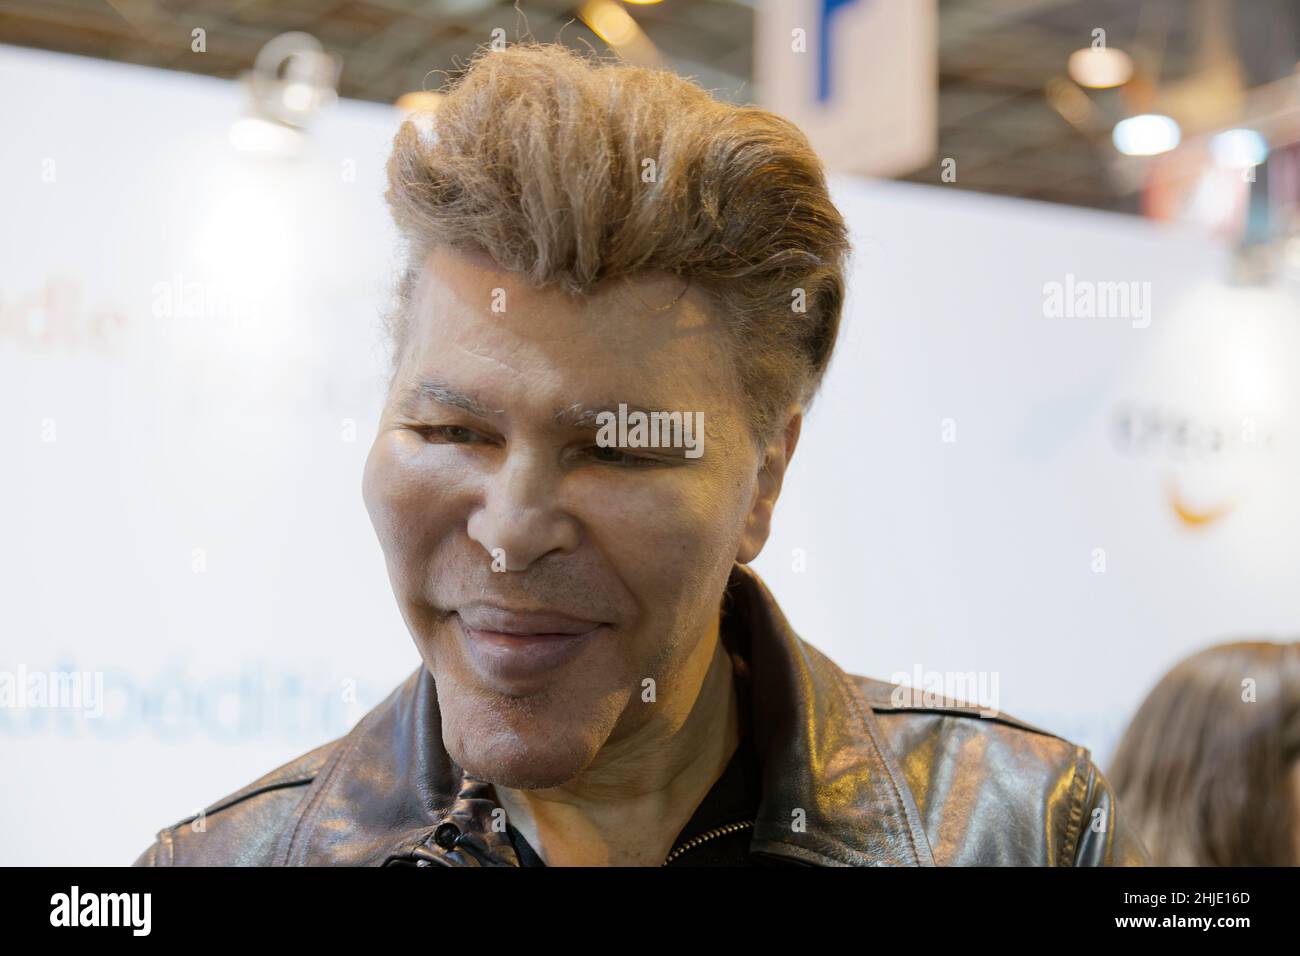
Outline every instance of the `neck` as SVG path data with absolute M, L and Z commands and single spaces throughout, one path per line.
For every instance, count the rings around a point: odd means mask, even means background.
M 608 742 L 588 768 L 563 786 L 541 790 L 517 790 L 498 785 L 494 789 L 510 820 L 549 866 L 658 866 L 668 856 L 674 840 L 723 771 L 739 743 L 739 718 L 731 659 L 720 641 L 716 617 L 709 635 L 700 642 L 679 679 L 693 692 L 676 699 L 691 701 L 683 713 L 664 702 L 651 705 L 665 708 L 663 715 L 645 723 L 626 738 Z

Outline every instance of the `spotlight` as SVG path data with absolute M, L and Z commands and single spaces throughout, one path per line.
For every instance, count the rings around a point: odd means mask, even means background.
M 1086 48 L 1075 51 L 1068 59 L 1068 70 L 1071 77 L 1081 86 L 1102 89 L 1120 86 L 1129 80 L 1133 72 L 1133 64 L 1129 55 L 1120 50 L 1106 47 L 1098 49 Z
M 1268 144 L 1262 135 L 1255 130 L 1243 128 L 1237 128 L 1224 131 L 1214 136 L 1210 144 L 1211 153 L 1216 163 L 1222 166 L 1234 169 L 1243 169 L 1262 164 L 1268 156 Z
M 1119 121 L 1113 129 L 1112 140 L 1117 150 L 1125 155 L 1146 156 L 1164 153 L 1178 146 L 1181 136 L 1179 126 L 1171 117 L 1157 114 L 1142 114 Z

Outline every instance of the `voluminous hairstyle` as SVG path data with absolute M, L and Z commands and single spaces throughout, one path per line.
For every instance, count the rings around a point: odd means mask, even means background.
M 1300 759 L 1300 643 L 1249 641 L 1212 646 L 1178 663 L 1152 690 L 1127 728 L 1108 773 L 1121 811 L 1135 824 L 1156 866 L 1293 866 L 1300 862 L 1297 815 L 1300 802 L 1296 764 Z
M 765 110 L 719 102 L 695 84 L 673 73 L 604 62 L 554 44 L 526 43 L 478 54 L 434 111 L 410 117 L 399 130 L 389 162 L 386 199 L 406 247 L 406 258 L 388 325 L 397 362 L 409 333 L 410 306 L 426 256 L 436 246 L 483 252 L 536 287 L 554 285 L 572 294 L 586 294 L 606 279 L 631 278 L 650 270 L 673 274 L 707 291 L 730 331 L 735 363 L 755 439 L 771 439 L 791 403 L 809 404 L 820 382 L 838 333 L 849 244 L 845 222 L 831 201 L 820 162 L 803 134 L 791 123 Z

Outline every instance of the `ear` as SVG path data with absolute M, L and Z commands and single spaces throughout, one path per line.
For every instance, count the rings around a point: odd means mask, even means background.
M 754 496 L 736 556 L 737 563 L 746 564 L 755 559 L 762 550 L 770 533 L 772 515 L 781 490 L 785 472 L 797 446 L 802 424 L 802 407 L 793 406 L 783 429 L 766 448 L 757 479 Z

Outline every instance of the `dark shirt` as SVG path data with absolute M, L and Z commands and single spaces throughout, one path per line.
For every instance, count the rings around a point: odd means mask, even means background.
M 744 655 L 745 643 L 730 627 L 731 619 L 724 617 L 721 635 L 724 646 L 732 656 L 740 723 L 740 742 L 724 770 L 672 844 L 675 852 L 689 841 L 730 824 L 743 823 L 748 825 L 723 833 L 713 834 L 680 853 L 667 866 L 720 866 L 753 865 L 748 853 L 752 830 L 761 798 L 761 769 L 753 743 L 749 665 Z M 545 864 L 518 830 L 507 822 L 508 833 L 523 866 L 541 866 Z

